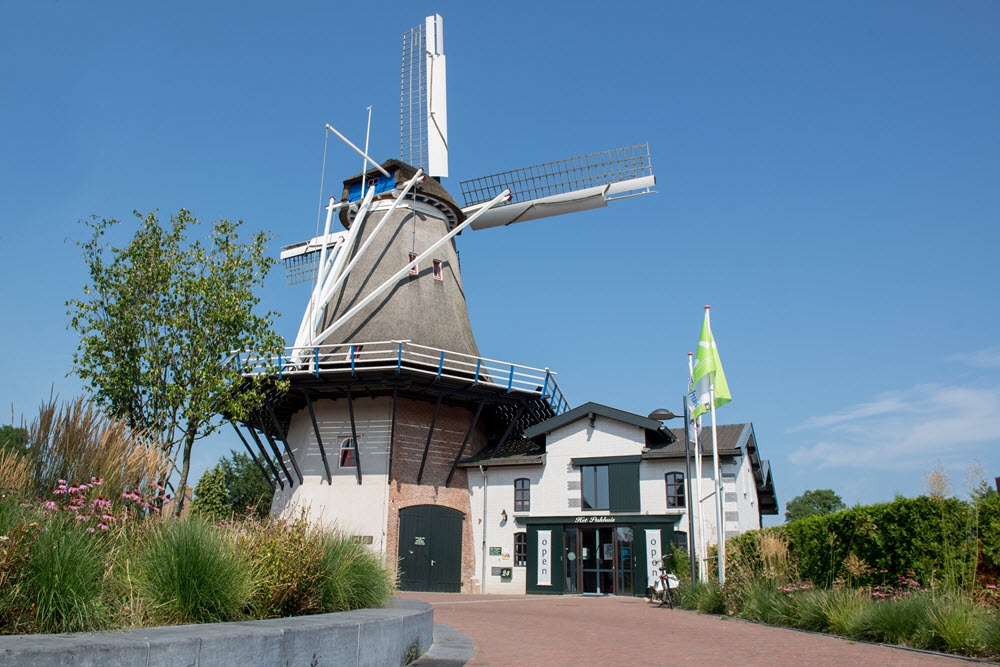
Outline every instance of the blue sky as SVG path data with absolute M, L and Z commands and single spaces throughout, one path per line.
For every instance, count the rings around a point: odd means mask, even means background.
M 851 505 L 922 493 L 922 477 L 940 460 L 959 492 L 970 461 L 977 459 L 990 479 L 1000 473 L 1000 270 L 998 266 L 1000 195 L 1000 5 L 991 2 L 695 3 L 383 3 L 0 2 L 0 278 L 3 308 L 0 421 L 30 417 L 52 389 L 67 399 L 81 390 L 69 371 L 77 340 L 67 327 L 65 300 L 80 295 L 86 276 L 78 250 L 66 240 L 83 238 L 79 219 L 188 208 L 206 223 L 225 216 L 274 233 L 273 250 L 315 234 L 325 123 L 363 142 L 367 105 L 374 105 L 371 153 L 379 159 L 397 157 L 400 35 L 432 12 L 443 14 L 448 71 L 452 193 L 463 179 L 594 151 L 649 141 L 659 193 L 585 213 L 461 235 L 459 245 L 470 316 L 483 355 L 554 370 L 571 404 L 592 400 L 642 414 L 660 406 L 679 411 L 686 384 L 686 352 L 695 350 L 704 304 L 711 304 L 713 327 L 734 399 L 719 411 L 720 422 L 752 421 L 782 504 L 807 489 L 833 488 Z M 274 273 L 263 295 L 265 305 L 282 313 L 278 330 L 293 338 L 308 293 Z M 331 138 L 324 196 L 339 195 L 341 179 L 360 170 L 360 158 Z M 201 443 L 194 456 L 198 472 L 238 443 L 226 436 Z

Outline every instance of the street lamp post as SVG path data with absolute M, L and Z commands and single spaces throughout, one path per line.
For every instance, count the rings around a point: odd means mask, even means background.
M 695 551 L 695 538 L 692 500 L 694 496 L 692 492 L 691 477 L 691 457 L 688 430 L 689 419 L 687 401 L 687 397 L 683 397 L 684 410 L 683 421 L 685 452 L 685 470 L 686 510 L 688 521 L 688 552 L 691 581 L 697 581 L 697 557 Z M 653 411 L 647 417 L 659 421 L 666 421 L 682 417 L 669 410 L 661 408 Z

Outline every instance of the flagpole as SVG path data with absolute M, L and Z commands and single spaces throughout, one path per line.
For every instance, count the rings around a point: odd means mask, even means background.
M 716 422 L 716 414 L 714 390 L 714 376 L 710 385 L 713 449 L 713 474 L 714 472 L 717 516 L 717 548 L 719 584 L 724 586 L 725 580 L 725 543 L 724 504 L 723 486 L 720 471 Z
M 687 499 L 688 510 L 687 514 L 689 535 L 688 545 L 689 567 L 690 578 L 692 582 L 698 581 L 696 574 L 696 558 L 701 552 L 695 548 L 694 518 L 691 500 L 693 493 L 691 474 L 691 456 L 689 432 L 689 417 L 688 396 L 684 395 L 683 400 L 684 438 L 685 444 L 685 476 L 686 486 L 685 491 Z
M 712 424 L 713 452 L 713 471 L 715 482 L 715 488 L 717 516 L 717 541 L 718 577 L 720 586 L 725 585 L 725 537 L 726 533 L 724 521 L 724 491 L 720 472 L 716 416 L 715 383 L 716 371 L 709 373 L 710 380 L 709 389 Z M 710 307 L 705 305 L 705 318 L 710 330 Z
M 698 573 L 699 581 L 707 581 L 707 551 L 705 535 L 702 483 L 702 455 L 700 443 L 700 432 L 698 428 L 692 428 L 693 424 L 685 424 L 685 428 L 692 430 L 694 435 L 693 443 L 695 463 L 696 489 L 697 496 L 694 505 L 698 529 L 696 542 L 698 550 Z M 692 359 L 693 353 L 689 352 L 689 378 L 693 373 L 693 363 Z M 692 402 L 689 395 L 688 402 Z M 692 408 L 697 407 L 692 404 Z

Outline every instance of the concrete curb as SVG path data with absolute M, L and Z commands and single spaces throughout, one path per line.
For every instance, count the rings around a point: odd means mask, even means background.
M 412 664 L 418 667 L 460 667 L 464 665 L 472 658 L 474 650 L 473 642 L 464 634 L 457 630 L 448 626 L 435 623 L 433 630 L 433 643 L 429 651 Z
M 72 665 L 82 667 L 122 666 L 249 667 L 347 665 L 367 666 L 404 665 L 407 660 L 424 654 L 431 647 L 433 635 L 433 609 L 428 603 L 396 597 L 388 607 L 318 615 L 242 622 L 148 628 L 116 632 L 55 635 L 27 635 L 0 637 L 0 667 L 47 667 L 55 665 Z

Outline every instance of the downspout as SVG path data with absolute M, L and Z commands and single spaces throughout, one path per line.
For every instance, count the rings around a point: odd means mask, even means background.
M 486 565 L 487 551 L 486 528 L 487 524 L 486 517 L 488 486 L 488 478 L 482 463 L 479 468 L 484 480 L 482 531 L 482 564 L 481 587 L 481 593 L 486 594 Z

